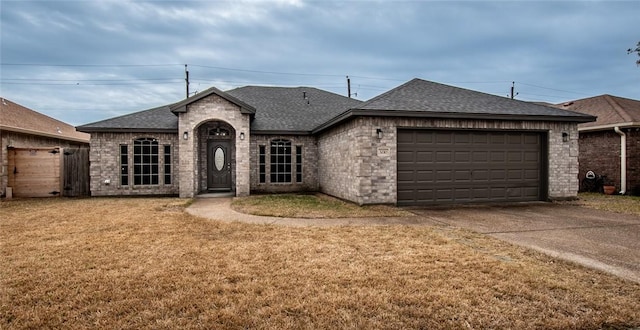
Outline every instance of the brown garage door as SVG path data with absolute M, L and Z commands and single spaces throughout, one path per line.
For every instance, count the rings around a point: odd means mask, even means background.
M 546 198 L 544 181 L 545 158 L 543 133 L 533 132 L 491 131 L 468 131 L 399 129 L 397 150 L 398 162 L 397 196 L 399 205 L 426 205 L 460 203 L 533 201 L 542 200 Z

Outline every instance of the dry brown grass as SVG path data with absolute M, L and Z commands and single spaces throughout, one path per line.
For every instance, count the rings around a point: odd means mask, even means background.
M 640 216 L 640 196 L 634 196 L 609 195 L 594 193 L 580 193 L 578 201 L 574 202 L 582 206 L 602 210 L 613 212 L 636 215 Z
M 174 199 L 58 199 L 23 200 L 0 203 L 0 328 L 245 328 L 268 329 L 293 328 L 429 328 L 539 328 L 576 329 L 620 328 L 640 326 L 640 285 L 561 261 L 473 233 L 443 228 L 395 226 L 302 228 L 219 222 L 192 217 L 181 210 L 186 200 Z
M 234 198 L 232 204 L 232 208 L 237 211 L 243 213 L 264 216 L 299 218 L 351 218 L 374 217 L 407 217 L 415 216 L 414 214 L 399 208 L 387 205 L 371 205 L 359 206 L 353 203 L 348 202 L 323 194 L 282 194 L 254 195 L 246 197 Z

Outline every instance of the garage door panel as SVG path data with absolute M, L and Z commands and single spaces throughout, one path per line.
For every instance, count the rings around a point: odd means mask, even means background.
M 527 145 L 538 146 L 539 144 L 539 135 L 529 134 L 528 135 L 524 135 L 524 138 L 523 143 Z
M 437 151 L 436 154 L 435 161 L 440 163 L 444 162 L 449 163 L 451 163 L 453 159 L 451 151 Z
M 398 164 L 405 163 L 409 163 L 413 161 L 414 159 L 414 152 L 412 151 L 398 151 L 397 154 Z
M 472 179 L 472 175 L 471 171 L 467 170 L 454 170 L 453 173 L 454 181 L 457 182 L 470 182 Z
M 522 135 L 508 134 L 507 136 L 506 134 L 507 140 L 507 144 L 516 145 L 522 145 L 523 141 L 522 140 Z
M 483 181 L 481 182 L 488 181 L 489 179 L 489 175 L 490 171 L 488 170 L 474 170 L 472 173 L 474 182 Z
M 471 152 L 473 162 L 485 162 L 489 161 L 489 151 L 479 151 L 475 150 Z
M 402 171 L 398 170 L 398 173 L 397 178 L 398 182 L 413 182 L 415 179 L 416 181 L 415 172 L 413 171 Z
M 470 151 L 456 151 L 454 154 L 454 160 L 456 163 L 461 162 L 468 162 L 470 161 L 472 156 L 472 152 Z
M 525 151 L 524 153 L 523 151 L 525 163 L 526 162 L 534 162 L 538 160 L 540 156 L 538 151 Z
M 417 151 L 415 154 L 416 163 L 417 162 L 425 162 L 429 163 L 433 162 L 434 158 L 435 158 L 434 153 L 435 152 L 429 151 Z
M 447 132 L 443 132 L 440 134 L 436 134 L 435 137 L 435 143 L 438 144 L 452 144 L 453 140 L 453 134 Z
M 467 133 L 460 132 L 460 133 L 452 135 L 454 136 L 453 140 L 455 144 L 468 144 L 472 142 L 472 138 L 471 134 Z
M 507 173 L 507 180 L 511 181 L 512 180 L 519 180 L 519 181 L 523 179 L 523 171 L 519 170 L 509 170 Z
M 531 169 L 529 170 L 525 170 L 524 173 L 524 178 L 527 180 L 536 181 L 536 182 L 540 180 L 540 171 L 539 171 L 535 169 Z
M 501 133 L 499 134 L 494 134 L 490 135 L 490 139 L 489 140 L 491 144 L 504 144 L 505 142 L 505 135 Z
M 398 204 L 404 205 L 507 201 L 519 201 L 540 200 L 543 195 L 541 191 L 542 183 L 542 134 L 533 132 L 457 131 L 398 129 Z
M 439 170 L 435 171 L 435 179 L 434 183 L 443 182 L 447 183 L 451 181 L 453 177 L 452 172 L 449 170 Z
M 415 142 L 419 143 L 423 143 L 432 144 L 433 142 L 433 135 L 426 131 L 415 131 Z
M 518 151 L 509 151 L 507 154 L 507 160 L 510 162 L 516 162 L 521 163 L 523 160 L 523 156 L 522 152 Z

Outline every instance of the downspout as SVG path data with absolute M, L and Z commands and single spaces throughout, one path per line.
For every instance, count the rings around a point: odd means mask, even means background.
M 620 161 L 621 163 L 620 168 L 621 176 L 620 174 L 621 180 L 621 186 L 620 195 L 624 195 L 626 191 L 626 162 L 626 134 L 620 130 L 618 126 L 614 126 L 614 130 L 620 137 L 620 142 L 621 146 L 620 153 Z

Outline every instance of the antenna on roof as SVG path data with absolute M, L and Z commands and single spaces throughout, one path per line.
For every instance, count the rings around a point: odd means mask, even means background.
M 510 91 L 510 98 L 512 99 L 519 94 L 517 91 L 515 94 L 514 96 L 515 82 L 512 82 L 512 85 Z

